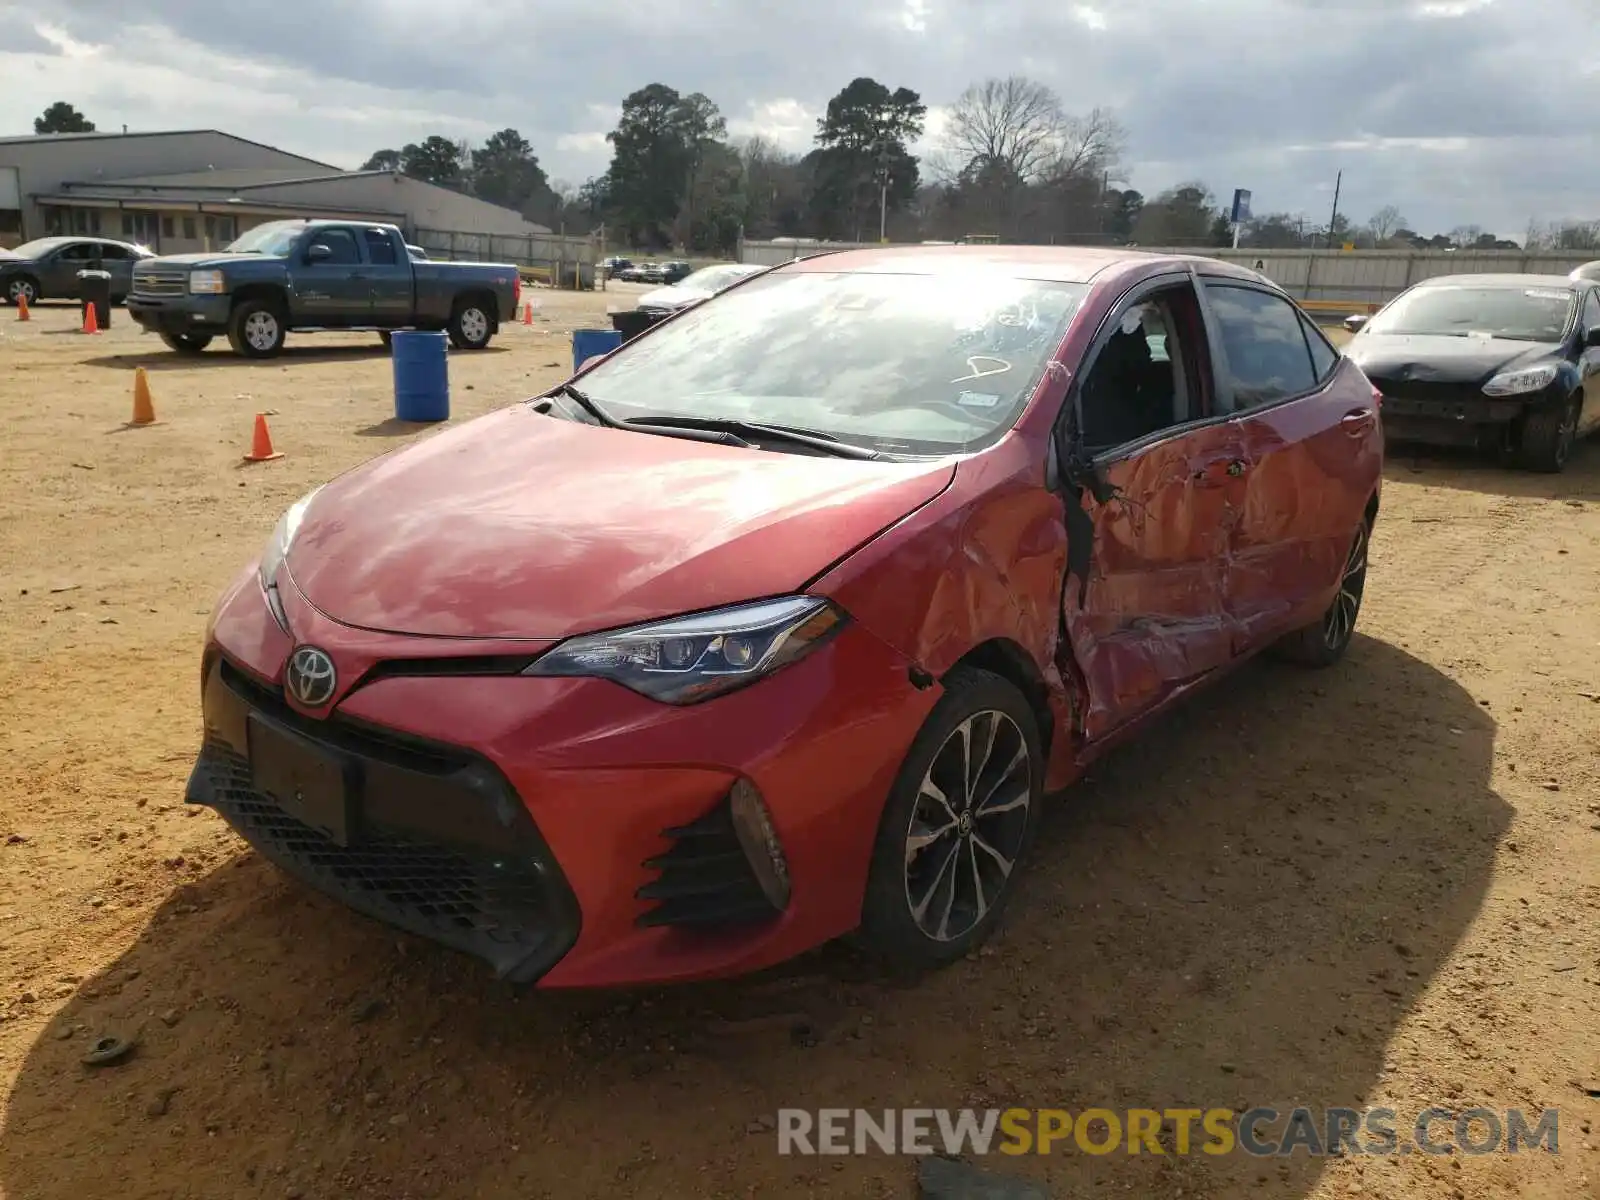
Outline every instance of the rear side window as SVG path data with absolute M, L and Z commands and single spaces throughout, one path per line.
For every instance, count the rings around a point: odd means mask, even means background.
M 1232 386 L 1235 411 L 1255 408 L 1314 390 L 1317 379 L 1298 310 L 1279 296 L 1247 287 L 1208 283 L 1206 289 L 1226 356 Z
M 397 259 L 393 241 L 387 233 L 381 230 L 369 229 L 363 232 L 370 262 L 376 265 L 396 265 Z
M 1314 323 L 1302 314 L 1302 323 L 1311 356 L 1316 381 L 1319 385 L 1330 376 L 1338 364 L 1339 355 Z

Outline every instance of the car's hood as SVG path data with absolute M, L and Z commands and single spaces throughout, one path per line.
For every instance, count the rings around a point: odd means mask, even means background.
M 671 285 L 654 289 L 641 295 L 637 301 L 638 307 L 668 310 L 676 310 L 710 298 L 712 293 L 693 288 L 686 288 L 676 285 Z
M 741 449 L 569 422 L 517 405 L 370 462 L 325 486 L 306 510 L 286 562 L 293 581 L 317 609 L 351 626 L 417 635 L 549 639 L 785 593 L 803 585 L 848 552 L 939 494 L 953 478 L 953 464 L 860 461 Z
M 189 269 L 204 267 L 222 267 L 242 261 L 281 261 L 269 256 L 247 253 L 197 252 L 188 254 L 166 255 L 140 261 L 137 266 L 149 268 L 178 267 Z
M 1543 361 L 1558 353 L 1557 345 L 1506 339 L 1470 337 L 1361 334 L 1348 344 L 1345 352 L 1375 384 L 1383 380 L 1473 384 L 1480 384 L 1499 371 Z

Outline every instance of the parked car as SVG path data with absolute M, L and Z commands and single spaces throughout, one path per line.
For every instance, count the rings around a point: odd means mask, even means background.
M 47 237 L 24 243 L 11 251 L 0 250 L 0 293 L 8 304 L 15 306 L 21 298 L 31 304 L 45 299 L 78 299 L 79 293 L 78 272 L 86 269 L 105 270 L 112 275 L 112 302 L 121 304 L 130 292 L 134 264 L 155 257 L 148 247 L 109 239 L 84 237 Z
M 601 267 L 607 279 L 614 278 L 633 265 L 630 259 L 620 256 L 610 256 L 602 260 Z
M 1382 421 L 1391 439 L 1450 445 L 1479 445 L 1498 450 L 1508 462 L 1542 473 L 1564 470 L 1575 441 L 1600 426 L 1600 281 L 1537 275 L 1470 274 L 1433 278 L 1405 291 L 1369 319 L 1349 317 L 1345 325 L 1357 333 L 1345 350 L 1383 394 Z
M 688 277 L 694 270 L 693 265 L 686 261 L 674 260 L 660 264 L 660 279 L 667 284 L 674 284 Z
M 1600 259 L 1592 262 L 1586 263 L 1573 270 L 1568 278 L 1575 282 L 1589 282 L 1600 283 Z
M 960 959 L 995 928 L 1034 840 L 1045 795 L 1074 781 L 1099 754 L 1229 668 L 1270 647 L 1308 666 L 1331 666 L 1347 652 L 1361 603 L 1383 464 L 1372 386 L 1280 289 L 1218 260 L 1102 249 L 1029 246 L 863 249 L 786 263 L 674 318 L 548 392 L 361 465 L 296 502 L 212 613 L 202 659 L 204 734 L 186 800 L 213 808 L 266 857 L 356 909 L 485 959 L 506 979 L 552 987 L 678 981 L 749 972 L 853 930 L 889 960 L 925 969 Z
M 742 280 L 766 270 L 765 265 L 729 263 L 710 266 L 691 273 L 677 282 L 643 294 L 637 301 L 637 309 L 658 316 L 665 316 L 705 300 Z
M 400 328 L 444 329 L 457 349 L 482 349 L 515 313 L 522 283 L 516 265 L 421 261 L 409 254 L 400 230 L 393 225 L 299 220 L 267 223 L 249 230 L 222 252 L 161 257 L 139 263 L 127 307 L 132 318 L 179 353 L 200 353 L 219 334 L 225 334 L 237 354 L 259 358 L 278 354 L 289 331 L 376 330 L 383 335 Z

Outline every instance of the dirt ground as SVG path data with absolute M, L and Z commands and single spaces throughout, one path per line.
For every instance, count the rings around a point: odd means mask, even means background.
M 218 351 L 180 360 L 116 313 L 109 333 L 80 336 L 72 309 L 41 307 L 27 325 L 0 308 L 0 1195 L 7 1200 L 506 1197 L 908 1197 L 916 1192 L 911 1158 L 780 1158 L 771 1124 L 779 1107 L 1130 1106 L 1389 1105 L 1407 1121 L 1424 1107 L 1560 1109 L 1559 1154 L 1282 1160 L 1064 1153 L 987 1164 L 1049 1183 L 1057 1197 L 1600 1197 L 1600 445 L 1585 446 L 1563 478 L 1511 474 L 1456 456 L 1392 457 L 1359 635 L 1345 664 L 1322 675 L 1261 663 L 1181 712 L 1056 804 L 1004 935 L 980 955 L 914 987 L 886 979 L 837 947 L 759 979 L 659 993 L 520 995 L 487 979 L 477 964 L 389 931 L 289 882 L 181 796 L 198 737 L 199 642 L 213 596 L 263 542 L 284 506 L 332 473 L 427 434 L 391 420 L 390 364 L 372 336 L 297 337 L 281 361 L 253 365 Z M 573 326 L 600 323 L 607 296 L 544 293 L 536 326 L 507 328 L 489 352 L 451 356 L 459 419 L 517 400 L 565 374 Z M 137 364 L 146 365 L 160 424 L 124 429 Z M 281 461 L 241 466 L 255 412 L 267 411 Z M 95 1071 L 79 1060 L 106 1033 L 139 1039 L 132 1058 Z

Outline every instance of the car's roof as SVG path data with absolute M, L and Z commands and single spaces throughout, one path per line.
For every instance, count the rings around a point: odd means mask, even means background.
M 1118 247 L 971 244 L 967 245 L 877 247 L 821 253 L 784 265 L 782 269 L 804 271 L 936 275 L 979 271 L 1059 283 L 1089 283 L 1099 274 L 1118 268 L 1143 266 L 1151 270 L 1166 265 L 1202 264 L 1206 272 L 1260 280 L 1260 275 L 1226 262 L 1197 255 L 1170 254 Z
M 1572 290 L 1575 282 L 1563 275 L 1504 273 L 1470 273 L 1435 277 L 1418 282 L 1417 287 L 1458 286 L 1484 286 L 1514 288 L 1530 288 Z

